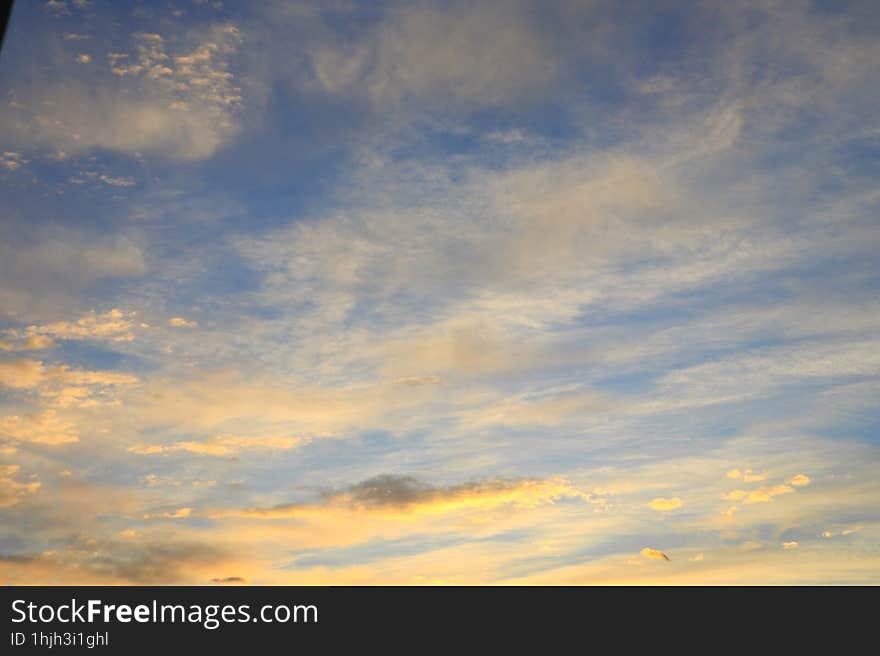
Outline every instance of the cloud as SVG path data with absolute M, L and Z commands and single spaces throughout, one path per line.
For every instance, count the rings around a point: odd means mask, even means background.
M 508 506 L 514 508 L 528 508 L 550 503 L 565 497 L 588 499 L 590 495 L 570 486 L 561 478 L 543 480 L 525 479 L 517 480 L 491 479 L 451 486 L 431 486 L 409 476 L 381 475 L 358 483 L 340 492 L 329 494 L 321 504 L 287 504 L 265 509 L 256 508 L 243 511 L 241 516 L 266 519 L 272 519 L 314 515 L 335 509 L 360 513 L 373 513 L 394 517 L 416 515 L 439 515 L 470 510 L 485 511 Z
M 101 314 L 97 314 L 93 311 L 77 320 L 72 322 L 58 322 L 41 325 L 30 325 L 26 330 L 27 336 L 49 336 L 58 339 L 72 340 L 89 339 L 104 339 L 112 341 L 130 341 L 135 338 L 132 330 L 134 326 L 133 313 L 127 313 L 115 308 Z
M 98 281 L 112 279 L 139 278 L 148 272 L 141 246 L 132 239 L 123 235 L 90 235 L 82 231 L 55 226 L 40 229 L 23 242 L 18 235 L 10 235 L 0 240 L 0 305 L 12 316 L 45 316 L 56 317 L 72 308 L 80 310 L 75 300 L 80 293 Z
M 551 33 L 540 30 L 523 3 L 511 2 L 502 4 L 455 2 L 445 6 L 427 5 L 394 8 L 371 30 L 362 31 L 356 40 L 333 34 L 311 46 L 308 53 L 316 81 L 325 91 L 364 97 L 379 108 L 411 103 L 422 105 L 441 102 L 444 107 L 478 108 L 528 98 L 528 93 L 549 86 L 556 78 L 560 64 Z
M 246 584 L 249 582 L 245 578 L 237 576 L 229 576 L 227 577 L 219 577 L 210 579 L 212 582 L 218 584 Z
M 106 66 L 97 66 L 98 54 L 92 53 L 93 65 L 89 67 L 91 77 L 66 76 L 60 85 L 44 68 L 34 72 L 28 83 L 18 80 L 12 82 L 20 108 L 5 108 L 6 138 L 17 143 L 62 149 L 71 154 L 103 149 L 131 154 L 152 153 L 179 159 L 201 159 L 209 156 L 239 131 L 238 117 L 242 103 L 241 90 L 230 70 L 230 60 L 242 42 L 241 32 L 233 24 L 216 24 L 193 32 L 188 40 L 173 39 L 174 47 L 162 35 L 142 32 L 131 35 L 131 50 L 106 53 Z
M 114 585 L 134 585 L 165 584 L 177 582 L 202 583 L 210 578 L 211 572 L 224 565 L 230 556 L 217 546 L 194 540 L 148 540 L 134 541 L 130 539 L 90 539 L 77 536 L 67 540 L 62 550 L 20 555 L 14 562 L 0 562 L 0 579 L 13 584 L 38 584 L 42 583 L 71 584 L 84 581 Z
M 796 490 L 788 485 L 779 484 L 779 485 L 766 486 L 753 490 L 734 490 L 724 495 L 723 498 L 732 501 L 741 501 L 746 504 L 767 503 L 777 496 L 792 493 Z
M 17 465 L 0 465 L 0 508 L 12 506 L 20 502 L 23 497 L 34 492 L 40 488 L 41 482 L 35 480 L 31 480 L 27 482 L 20 482 L 15 479 L 20 474 L 20 467 Z
M 399 384 L 406 385 L 411 387 L 425 385 L 438 385 L 443 381 L 440 377 L 431 375 L 433 376 L 408 376 L 400 378 L 396 381 Z
M 758 482 L 766 479 L 767 475 L 763 473 L 754 473 L 751 469 L 747 469 L 741 472 L 738 468 L 727 472 L 727 478 L 736 479 L 742 479 L 745 483 Z
M 42 335 L 32 334 L 34 335 L 28 335 L 22 339 L 12 341 L 0 338 L 0 351 L 18 351 L 41 350 L 54 348 L 58 345 L 49 337 Z
M 132 446 L 128 450 L 133 453 L 141 455 L 154 455 L 180 451 L 201 455 L 215 456 L 219 457 L 232 455 L 245 451 L 272 451 L 293 449 L 302 445 L 308 440 L 302 438 L 278 436 L 256 437 L 224 436 L 216 436 L 207 440 L 201 441 L 183 441 L 165 445 L 146 445 Z
M 794 549 L 799 547 L 799 543 L 796 541 L 790 541 L 782 543 L 782 548 L 786 550 Z
M 811 483 L 811 479 L 807 475 L 803 474 L 797 474 L 788 480 L 787 483 L 794 486 L 799 487 L 806 486 Z
M 662 560 L 667 561 L 671 561 L 668 555 L 662 551 L 647 547 L 641 550 L 640 554 L 645 558 Z
M 747 504 L 763 503 L 770 502 L 773 498 L 777 496 L 794 492 L 793 488 L 786 485 L 775 485 L 759 488 L 758 490 L 750 491 L 743 502 Z
M 13 388 L 24 389 L 36 387 L 44 380 L 45 374 L 42 362 L 33 360 L 21 359 L 20 360 L 0 361 L 0 385 Z
M 251 10 L 228 51 L 193 21 L 114 27 L 124 49 L 107 54 L 100 39 L 35 44 L 0 113 L 0 130 L 18 168 L 1 170 L 12 229 L 0 242 L 0 306 L 8 312 L 3 325 L 4 401 L 4 453 L 41 474 L 42 487 L 3 512 L 16 563 L 0 563 L 3 580 L 207 582 L 239 577 L 255 583 L 690 581 L 863 581 L 879 570 L 868 546 L 876 528 L 788 555 L 780 535 L 870 517 L 877 498 L 874 446 L 840 437 L 870 434 L 878 388 L 876 281 L 867 276 L 876 238 L 874 181 L 861 151 L 875 140 L 876 48 L 850 10 L 814 13 L 812 6 L 664 6 L 663 15 L 608 3 L 389 4 L 373 9 L 286 2 L 292 19 L 268 26 Z M 272 78 L 271 122 L 247 132 L 250 75 L 262 66 L 312 77 L 293 89 Z M 70 450 L 29 447 L 24 439 L 30 416 L 63 422 L 83 441 Z M 642 543 L 708 556 L 697 566 L 624 567 Z M 663 523 L 645 515 L 653 495 L 671 490 L 689 507 Z M 59 350 L 20 364 L 18 354 L 30 339 L 58 340 Z M 115 482 L 81 505 L 69 479 Z M 211 330 L 166 329 L 174 312 L 190 312 Z M 184 190 L 216 200 L 137 206 Z M 51 232 L 33 228 L 42 218 L 94 228 Z M 677 34 L 642 50 L 660 19 Z M 54 189 L 72 166 L 90 185 Z M 208 163 L 199 162 L 238 138 L 257 138 Z M 42 161 L 45 148 L 69 151 L 68 159 Z M 93 61 L 81 67 L 73 57 L 87 50 Z M 157 328 L 142 331 L 137 308 Z M 139 372 L 86 371 L 119 365 Z M 417 477 L 371 475 L 409 470 Z
M 114 389 L 120 386 L 130 386 L 139 383 L 139 378 L 122 372 L 76 370 L 64 365 L 45 366 L 41 361 L 22 359 L 20 360 L 0 361 L 0 385 L 21 390 L 37 390 L 40 396 L 55 405 L 62 407 L 74 405 L 83 408 L 116 403 L 113 393 Z
M 676 509 L 682 507 L 682 500 L 676 497 L 674 498 L 654 498 L 648 505 L 653 509 L 662 512 Z
M 174 327 L 180 327 L 193 328 L 198 326 L 198 322 L 191 320 L 187 320 L 182 317 L 173 317 L 168 320 L 168 325 Z
M 12 415 L 0 417 L 0 435 L 5 439 L 18 442 L 56 446 L 74 443 L 79 441 L 79 434 L 74 423 L 60 417 L 55 410 L 51 409 L 39 413 L 19 415 Z
M 166 511 L 158 513 L 147 513 L 142 516 L 143 520 L 160 519 L 182 519 L 189 518 L 192 514 L 194 508 L 188 507 L 184 507 L 171 511 Z
M 0 166 L 9 171 L 14 171 L 24 166 L 27 162 L 19 153 L 11 151 L 4 151 L 0 156 Z

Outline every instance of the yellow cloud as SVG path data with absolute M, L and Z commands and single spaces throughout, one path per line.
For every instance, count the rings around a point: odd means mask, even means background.
M 647 547 L 641 550 L 641 555 L 646 558 L 663 560 L 666 561 L 671 561 L 667 554 L 662 551 Z
M 22 339 L 15 341 L 0 338 L 0 351 L 16 351 L 43 350 L 56 347 L 58 345 L 50 338 L 43 335 L 29 335 Z
M 747 504 L 764 503 L 772 501 L 773 497 L 794 492 L 794 489 L 787 485 L 775 485 L 761 488 L 751 492 L 750 491 L 744 501 Z
M 197 322 L 193 320 L 188 320 L 182 317 L 173 317 L 168 320 L 168 325 L 174 327 L 180 327 L 193 328 L 198 326 Z
M 590 495 L 572 487 L 561 477 L 544 480 L 527 479 L 515 480 L 492 479 L 448 487 L 433 487 L 422 484 L 409 477 L 381 476 L 360 483 L 342 492 L 328 496 L 321 504 L 289 504 L 263 509 L 250 509 L 238 512 L 240 516 L 265 519 L 272 519 L 323 516 L 332 513 L 353 514 L 368 514 L 391 519 L 407 519 L 420 515 L 441 515 L 464 511 L 488 511 L 504 507 L 524 509 L 552 503 L 563 497 L 589 499 Z
M 143 515 L 143 519 L 170 519 L 187 518 L 191 516 L 193 509 L 190 507 L 183 507 L 174 511 L 155 514 L 148 513 Z
M 60 445 L 78 442 L 79 438 L 77 429 L 73 423 L 59 418 L 55 410 L 47 410 L 43 413 L 18 416 L 13 415 L 0 418 L 0 435 L 14 441 L 50 445 Z
M 12 388 L 25 389 L 35 387 L 43 381 L 45 376 L 42 362 L 34 360 L 20 359 L 0 362 L 0 385 Z
M 786 542 L 782 543 L 782 548 L 787 550 L 794 549 L 799 547 L 799 543 L 796 541 L 788 541 L 790 542 Z
M 125 313 L 115 308 L 103 314 L 97 314 L 93 312 L 73 322 L 57 322 L 39 326 L 35 325 L 29 327 L 26 332 L 30 336 L 46 336 L 69 340 L 90 339 L 107 339 L 113 341 L 130 341 L 135 338 L 131 331 L 133 324 L 132 318 L 134 313 Z
M 742 479 L 745 483 L 754 482 L 758 482 L 766 479 L 766 474 L 760 473 L 756 473 L 749 469 L 742 471 L 738 469 L 734 469 L 727 472 L 726 477 L 733 479 Z
M 676 497 L 674 498 L 655 498 L 648 504 L 652 509 L 663 512 L 676 509 L 682 507 L 682 501 Z
M 20 467 L 17 465 L 0 465 L 0 508 L 14 505 L 20 502 L 25 495 L 32 493 L 42 486 L 39 481 L 19 482 L 14 478 L 20 473 Z
M 308 441 L 303 438 L 278 436 L 256 437 L 217 436 L 204 441 L 182 441 L 166 445 L 145 445 L 129 447 L 128 451 L 140 455 L 152 455 L 180 451 L 203 455 L 216 456 L 226 456 L 245 450 L 285 450 L 295 448 Z
M 808 485 L 811 483 L 811 479 L 807 475 L 803 474 L 797 474 L 788 480 L 787 483 L 791 485 L 799 487 Z
M 66 365 L 46 366 L 40 361 L 25 359 L 0 362 L 0 385 L 14 388 L 25 389 L 37 387 L 44 384 L 48 385 L 55 383 L 66 385 L 112 386 L 117 385 L 129 385 L 139 382 L 135 376 L 118 372 L 75 370 L 69 369 Z M 42 391 L 45 396 L 53 396 L 57 393 L 46 388 Z

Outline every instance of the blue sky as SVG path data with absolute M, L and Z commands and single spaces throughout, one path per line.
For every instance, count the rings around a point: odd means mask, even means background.
M 17 3 L 0 58 L 0 231 L 0 580 L 12 583 L 208 583 L 233 578 L 255 583 L 877 583 L 879 570 L 877 403 L 880 369 L 877 205 L 879 12 L 871 2 L 265 2 L 54 2 Z

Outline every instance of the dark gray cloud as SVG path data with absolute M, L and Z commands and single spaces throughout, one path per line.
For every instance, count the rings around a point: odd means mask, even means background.
M 134 543 L 130 541 L 97 540 L 78 535 L 58 543 L 55 547 L 41 553 L 6 554 L 0 555 L 0 579 L 14 583 L 20 578 L 22 582 L 36 582 L 63 581 L 68 574 L 84 581 L 98 582 L 105 581 L 110 582 L 123 581 L 130 584 L 164 584 L 184 582 L 193 579 L 193 567 L 219 563 L 230 555 L 222 549 L 196 541 Z
M 517 489 L 527 484 L 541 482 L 536 479 L 520 478 L 505 479 L 495 478 L 476 480 L 454 485 L 442 486 L 433 486 L 410 476 L 401 476 L 390 474 L 383 474 L 365 480 L 350 486 L 341 492 L 330 496 L 336 500 L 340 497 L 349 498 L 352 506 L 379 507 L 383 506 L 400 507 L 452 498 Z

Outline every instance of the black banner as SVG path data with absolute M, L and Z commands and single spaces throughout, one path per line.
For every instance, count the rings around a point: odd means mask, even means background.
M 497 644 L 530 642 L 549 645 L 571 641 L 613 640 L 619 647 L 657 639 L 667 644 L 672 631 L 679 632 L 675 642 L 694 642 L 707 631 L 715 635 L 758 633 L 796 638 L 808 631 L 831 630 L 833 614 L 851 606 L 871 607 L 865 594 L 875 594 L 875 589 L 821 588 L 687 588 L 393 588 L 245 587 L 0 587 L 4 629 L 2 653 L 131 653 L 135 650 L 222 649 L 280 648 L 287 652 L 302 647 L 340 649 L 355 642 L 364 646 L 406 646 L 406 636 L 420 636 L 421 645 L 465 646 L 475 635 Z

